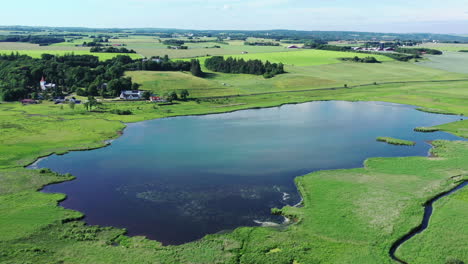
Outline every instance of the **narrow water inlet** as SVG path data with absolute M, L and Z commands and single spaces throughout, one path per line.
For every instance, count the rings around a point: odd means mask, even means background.
M 468 181 L 464 181 L 452 189 L 446 192 L 440 194 L 431 199 L 425 203 L 424 208 L 425 206 L 423 219 L 421 224 L 417 227 L 412 230 L 404 236 L 395 242 L 392 246 L 389 253 L 391 258 L 396 261 L 403 264 L 409 264 L 409 263 L 397 257 L 395 254 L 399 247 L 412 238 L 427 229 L 431 217 L 433 212 L 433 203 L 460 190 L 468 185 Z

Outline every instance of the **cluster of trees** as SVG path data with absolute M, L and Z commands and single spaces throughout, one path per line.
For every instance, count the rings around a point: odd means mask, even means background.
M 341 46 L 324 44 L 319 42 L 309 42 L 304 44 L 303 48 L 308 49 L 330 50 L 333 51 L 350 51 L 353 49 L 349 46 Z
M 167 46 L 168 49 L 182 49 L 187 50 L 188 48 L 188 46 L 182 46 L 184 45 L 180 46 Z
M 112 47 L 107 47 L 95 46 L 90 49 L 90 52 L 103 53 L 135 53 L 137 52 L 132 49 L 128 49 L 124 47 L 120 48 Z
M 414 55 L 405 54 L 401 53 L 378 53 L 380 54 L 394 59 L 400 61 L 406 62 L 413 59 L 417 59 L 421 58 L 420 56 L 416 54 Z
M 243 59 L 237 59 L 229 57 L 225 59 L 221 56 L 214 56 L 205 60 L 205 66 L 206 68 L 216 72 L 230 73 L 234 73 L 238 74 L 241 73 L 245 74 L 264 75 L 265 78 L 270 78 L 278 74 L 285 73 L 283 63 L 271 63 L 267 60 L 264 64 L 261 60 L 250 60 L 246 61 Z
M 171 102 L 177 100 L 183 100 L 183 101 L 187 100 L 190 94 L 189 94 L 188 90 L 184 89 L 180 91 L 179 96 L 176 91 L 172 91 L 165 94 L 164 95 L 163 97 L 169 102 Z
M 337 51 L 348 52 L 354 52 L 368 54 L 377 54 L 389 57 L 399 61 L 408 61 L 412 59 L 416 59 L 421 58 L 419 53 L 414 53 L 414 55 L 405 54 L 401 53 L 380 53 L 369 51 L 356 51 L 352 50 L 352 48 L 348 46 L 340 46 L 334 45 L 322 44 L 315 42 L 311 43 L 304 44 L 304 48 L 314 49 L 325 50 Z M 407 49 L 410 50 L 414 50 L 412 49 Z
M 166 55 L 166 60 L 160 62 L 133 60 L 128 56 L 124 55 L 119 55 L 112 59 L 103 62 L 99 61 L 98 57 L 90 55 L 75 55 L 71 54 L 63 56 L 57 56 L 45 54 L 40 58 L 36 59 L 25 55 L 13 54 L 8 55 L 0 55 L 0 99 L 7 101 L 14 101 L 25 98 L 31 98 L 35 99 L 40 93 L 45 98 L 60 96 L 74 92 L 83 96 L 118 96 L 122 90 L 138 89 L 138 85 L 132 82 L 131 78 L 123 77 L 125 71 L 138 70 L 143 70 L 191 71 L 196 74 L 203 74 L 198 72 L 200 62 L 196 61 L 187 62 L 171 61 Z M 54 89 L 43 92 L 40 88 L 39 82 L 43 76 L 47 82 L 56 84 Z
M 0 42 L 25 42 L 29 43 L 38 44 L 42 46 L 50 45 L 51 44 L 65 42 L 65 40 L 63 37 L 59 37 L 51 35 L 27 35 L 25 36 L 1 36 L 0 38 Z
M 443 53 L 443 52 L 438 50 L 426 48 L 404 48 L 400 47 L 395 50 L 397 52 L 408 54 L 420 55 L 424 53 L 434 55 L 442 55 Z
M 246 42 L 248 41 L 244 42 L 244 45 L 253 46 L 280 46 L 280 44 L 276 42 Z
M 180 46 L 185 44 L 185 42 L 181 40 L 173 39 L 168 39 L 170 40 L 165 40 L 162 42 L 164 45 L 175 46 Z
M 200 65 L 199 60 L 183 61 L 178 60 L 178 61 L 171 61 L 167 55 L 162 58 L 158 59 L 141 60 L 143 61 L 132 64 L 132 70 L 160 71 L 189 71 L 195 76 L 200 77 L 204 74 L 201 69 Z
M 360 58 L 357 56 L 350 58 L 340 58 L 340 60 L 347 61 L 363 63 L 382 63 L 379 61 L 374 57 L 369 56 L 364 58 Z

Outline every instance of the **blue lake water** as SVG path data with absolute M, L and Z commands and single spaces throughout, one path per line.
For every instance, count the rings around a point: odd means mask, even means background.
M 54 155 L 39 161 L 31 167 L 48 168 L 61 173 L 71 173 L 78 178 L 74 181 L 48 186 L 43 191 L 65 193 L 69 197 L 60 205 L 86 213 L 85 221 L 89 224 L 127 228 L 130 235 L 143 235 L 167 244 L 178 244 L 198 239 L 205 235 L 242 226 L 253 226 L 266 221 L 281 222 L 283 218 L 270 215 L 270 208 L 297 204 L 301 200 L 294 184 L 294 177 L 318 170 L 361 167 L 364 160 L 370 157 L 426 156 L 431 146 L 424 141 L 439 139 L 456 140 L 460 138 L 447 133 L 419 133 L 412 130 L 419 126 L 431 126 L 459 120 L 458 116 L 429 114 L 415 110 L 413 106 L 376 102 L 353 102 L 329 101 L 287 105 L 275 108 L 241 111 L 223 114 L 169 118 L 129 124 L 123 135 L 107 147 L 91 151 L 73 152 L 60 156 Z M 379 135 L 417 141 L 416 147 L 397 146 L 375 141 Z

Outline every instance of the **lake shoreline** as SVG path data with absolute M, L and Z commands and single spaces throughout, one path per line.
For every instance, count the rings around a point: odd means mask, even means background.
M 298 102 L 286 103 L 276 106 L 261 107 L 257 107 L 242 109 L 220 113 L 208 113 L 204 114 L 184 115 L 174 116 L 161 118 L 151 119 L 143 121 L 125 123 L 125 127 L 123 129 L 116 131 L 116 135 L 110 138 L 106 139 L 102 141 L 103 145 L 102 146 L 85 149 L 71 150 L 64 153 L 56 154 L 59 155 L 63 155 L 70 152 L 79 151 L 89 151 L 106 147 L 111 145 L 113 140 L 118 138 L 123 135 L 125 130 L 128 126 L 127 125 L 132 123 L 136 123 L 168 118 L 177 117 L 203 116 L 208 115 L 224 114 L 229 113 L 247 110 L 252 110 L 268 108 L 277 108 L 286 105 L 291 105 L 304 104 L 312 102 L 343 101 L 345 100 L 315 100 L 308 102 Z M 296 223 L 295 218 L 287 215 L 281 215 L 286 219 L 281 225 L 288 225 Z M 291 207 L 298 207 L 303 205 L 303 195 L 300 188 L 294 179 L 298 194 L 301 199 L 300 202 Z M 28 167 L 38 163 L 43 159 L 57 153 L 52 153 L 50 154 L 39 158 L 35 161 L 29 165 L 24 167 Z M 415 109 L 415 106 L 410 105 L 398 104 L 399 105 L 409 106 Z M 296 176 L 295 178 L 303 176 L 310 173 L 305 174 Z M 201 238 L 193 241 L 197 241 L 204 238 Z M 355 102 L 353 101 L 344 101 L 347 102 Z M 360 102 L 368 102 L 366 101 L 357 101 Z M 379 101 L 370 101 L 373 102 L 381 102 Z M 51 183 L 50 185 L 59 183 Z M 236 228 L 240 228 L 244 226 L 240 226 Z M 348 169 L 354 169 L 352 168 L 345 168 Z M 49 186 L 45 185 L 41 190 L 46 186 Z M 355 167 L 358 168 L 363 168 L 361 167 Z M 85 217 L 83 214 L 83 218 Z M 428 152 L 431 153 L 431 151 Z

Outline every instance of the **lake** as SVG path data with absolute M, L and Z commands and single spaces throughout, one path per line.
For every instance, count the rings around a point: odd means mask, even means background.
M 254 226 L 266 222 L 282 223 L 282 217 L 269 215 L 271 208 L 297 204 L 301 199 L 294 184 L 295 177 L 319 170 L 362 167 L 363 161 L 369 157 L 426 156 L 430 148 L 426 141 L 438 139 L 456 140 L 460 138 L 444 132 L 420 133 L 412 131 L 415 127 L 436 125 L 459 120 L 459 116 L 430 114 L 418 111 L 413 106 L 376 102 L 356 102 L 328 101 L 324 102 L 314 102 L 263 109 L 238 111 L 232 113 L 168 118 L 129 124 L 123 135 L 107 147 L 90 151 L 71 152 L 65 155 L 54 155 L 40 160 L 31 168 L 48 168 L 61 173 L 71 173 L 78 178 L 73 181 L 47 186 L 43 191 L 65 193 L 69 197 L 60 205 L 85 213 L 87 224 L 127 228 L 129 235 L 143 235 L 167 244 L 179 244 L 198 239 L 206 235 L 243 226 Z M 397 146 L 375 141 L 380 135 L 415 141 L 417 146 Z

